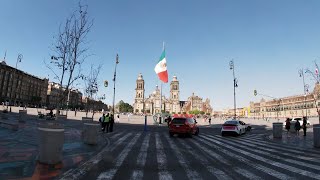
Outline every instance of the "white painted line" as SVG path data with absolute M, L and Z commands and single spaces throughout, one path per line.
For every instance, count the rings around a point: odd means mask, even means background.
M 99 175 L 97 179 L 100 180 L 104 180 L 104 179 L 108 180 L 109 179 L 113 179 L 114 176 L 118 170 L 120 166 L 121 166 L 125 159 L 128 155 L 132 148 L 134 146 L 138 139 L 141 135 L 140 133 L 138 134 L 137 134 L 130 140 L 129 144 L 125 147 L 124 148 L 119 155 L 114 161 L 115 163 L 114 168 L 111 169 L 104 172 Z
M 263 179 L 259 177 L 245 169 L 239 168 L 240 167 L 236 167 L 232 169 L 237 172 L 237 173 L 242 175 L 248 179 L 253 180 L 259 180 Z
M 105 152 L 112 151 L 116 148 L 126 139 L 131 135 L 133 134 L 131 133 L 129 133 L 119 139 L 113 146 L 110 150 L 109 148 L 111 147 L 107 146 L 103 149 L 103 150 L 86 162 L 81 165 L 81 166 L 77 168 L 67 172 L 62 175 L 61 180 L 71 180 L 69 179 L 75 180 L 79 179 L 89 171 L 90 171 L 93 166 L 97 164 L 102 160 L 105 153 Z
M 143 179 L 143 171 L 141 170 L 134 170 L 130 179 L 131 180 L 139 180 Z
M 179 149 L 172 141 L 168 136 L 169 135 L 165 135 L 166 138 L 169 143 L 169 147 L 170 145 L 171 149 L 173 149 L 175 154 L 178 159 L 178 161 L 185 171 L 187 176 L 190 180 L 198 180 L 202 179 L 198 173 L 193 169 L 191 164 L 185 159 L 183 155 Z
M 262 149 L 262 150 L 274 153 L 278 153 L 282 155 L 288 156 L 292 158 L 295 158 L 303 160 L 312 162 L 319 163 L 319 158 L 317 158 L 307 157 L 308 153 L 300 152 L 300 151 L 292 153 L 288 153 L 288 148 L 284 148 L 271 146 L 266 144 L 267 143 L 260 143 L 253 140 L 239 140 L 241 141 L 237 141 L 237 142 L 245 145 L 248 146 L 255 148 Z M 234 140 L 236 139 L 231 139 Z
M 267 167 L 252 161 L 244 157 L 239 154 L 232 153 L 231 151 L 225 149 L 218 146 L 213 143 L 209 143 L 206 139 L 205 141 L 201 135 L 201 139 L 200 136 L 198 139 L 196 136 L 197 140 L 198 140 L 209 146 L 213 148 L 217 151 L 219 151 L 234 159 L 236 159 L 254 168 L 269 175 L 282 180 L 293 179 L 289 176 L 287 176 L 287 175 L 269 168 Z M 233 147 L 233 149 L 238 149 L 235 147 Z
M 58 129 L 44 128 L 40 128 L 39 126 L 38 130 L 40 130 L 52 132 L 63 132 L 64 130 L 65 129 L 58 128 Z
M 162 180 L 173 180 L 172 175 L 168 172 L 167 167 L 167 158 L 165 154 L 163 149 L 163 145 L 159 137 L 159 135 L 156 131 L 155 136 L 156 143 L 155 141 L 156 147 L 157 154 L 156 152 L 157 157 L 158 171 L 159 179 Z
M 218 141 L 219 138 L 212 136 L 208 137 L 204 137 L 203 135 L 203 138 L 215 143 L 219 144 L 226 148 L 233 149 L 237 148 L 237 152 L 243 154 L 260 161 L 271 165 L 280 168 L 305 176 L 306 176 L 320 180 L 320 175 L 307 171 L 285 164 L 274 161 L 255 154 L 249 152 L 244 150 L 240 149 L 240 147 L 247 150 L 262 154 L 264 152 L 262 151 L 255 150 L 251 148 L 248 148 L 239 144 L 230 142 L 228 141 Z M 229 144 L 231 145 L 227 145 L 227 143 Z M 276 157 L 275 155 L 274 158 Z M 282 160 L 284 159 L 279 159 Z
M 140 150 L 139 154 L 137 158 L 137 164 L 138 168 L 143 168 L 145 166 L 147 155 L 148 150 L 149 146 L 150 134 L 147 134 L 144 139 L 141 147 Z M 134 170 L 132 174 L 131 179 L 132 180 L 142 179 L 143 177 L 143 171 L 141 170 Z
M 187 144 L 186 144 L 185 140 L 179 139 L 180 142 L 185 150 L 191 154 L 191 156 L 193 156 L 202 163 L 203 166 L 207 168 L 207 169 L 211 174 L 219 179 L 229 180 L 233 179 L 230 177 L 222 171 L 210 165 L 213 163 L 210 163 L 205 157 L 198 155 L 200 154 L 193 149 L 195 148 L 193 148 Z M 204 148 L 204 146 L 198 146 L 200 144 L 196 144 L 193 140 L 192 142 L 195 144 L 199 147 Z M 221 161 L 220 157 L 218 160 L 219 161 L 225 163 L 227 162 L 225 161 Z M 230 165 L 228 162 L 227 165 Z M 190 143 L 190 141 L 187 142 Z M 222 158 L 220 155 L 219 156 Z M 211 153 L 210 151 L 209 153 Z

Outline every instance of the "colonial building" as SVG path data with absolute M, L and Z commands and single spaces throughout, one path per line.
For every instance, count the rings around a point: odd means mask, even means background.
M 48 84 L 48 79 L 44 78 L 42 79 L 10 66 L 5 63 L 3 60 L 0 64 L 0 102 L 5 102 L 11 105 L 22 106 L 35 106 L 40 107 L 46 105 L 46 99 Z
M 80 108 L 82 104 L 82 93 L 76 89 L 69 89 L 68 93 L 67 91 L 66 93 L 66 88 L 63 88 L 60 84 L 52 82 L 51 81 L 48 85 L 47 96 L 47 107 L 54 108 L 56 108 L 59 102 L 62 98 L 62 104 L 59 105 L 62 106 L 69 106 L 69 108 Z
M 173 113 L 187 113 L 192 110 L 196 110 L 203 111 L 207 113 L 211 113 L 212 109 L 210 105 L 210 100 L 208 99 L 204 102 L 202 102 L 202 98 L 193 95 L 187 99 L 189 101 L 180 101 L 180 97 L 179 82 L 176 76 L 174 76 L 170 84 L 170 96 L 171 97 L 167 98 L 163 95 L 161 96 L 159 87 L 157 86 L 153 93 L 146 97 L 145 96 L 145 83 L 142 74 L 139 74 L 138 78 L 136 81 L 136 91 L 134 103 L 133 105 L 135 113 L 143 113 L 143 111 L 149 114 L 153 114 L 162 112 Z M 161 97 L 161 106 L 160 103 L 160 96 Z
M 284 117 L 307 116 L 318 116 L 317 110 L 320 106 L 320 85 L 316 84 L 314 89 L 312 92 L 305 95 L 298 95 L 280 98 L 267 101 L 267 100 L 263 99 L 259 102 L 250 102 L 251 117 L 260 118 L 265 118 L 270 117 L 274 118 L 279 117 L 279 118 Z

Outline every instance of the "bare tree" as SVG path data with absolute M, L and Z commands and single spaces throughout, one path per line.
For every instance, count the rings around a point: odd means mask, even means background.
M 313 93 L 313 99 L 318 116 L 319 120 L 319 125 L 320 123 L 320 109 L 318 105 L 317 101 L 320 100 L 320 89 L 317 88 L 317 85 L 319 85 L 320 76 L 319 75 L 319 67 L 316 61 L 316 60 L 314 61 L 315 71 L 313 71 L 308 68 L 305 71 L 305 72 L 302 71 L 302 73 L 308 74 L 315 83 L 316 84 Z M 308 92 L 308 85 L 304 84 L 306 93 Z M 306 94 L 305 95 L 306 97 Z
M 102 65 L 100 64 L 96 69 L 93 64 L 91 67 L 89 74 L 83 78 L 85 86 L 85 91 L 84 91 L 87 98 L 86 105 L 86 117 L 87 115 L 89 110 L 91 109 L 93 113 L 92 114 L 92 118 L 93 118 L 95 111 L 95 104 L 97 99 L 97 95 L 99 87 L 98 78 Z
M 57 37 L 54 37 L 55 41 L 52 48 L 53 52 L 50 64 L 46 64 L 48 68 L 52 71 L 55 77 L 53 78 L 58 80 L 61 86 L 61 90 L 65 93 L 59 94 L 59 102 L 57 106 L 57 114 L 60 107 L 65 100 L 71 85 L 76 81 L 84 77 L 81 73 L 81 66 L 85 60 L 88 56 L 88 47 L 86 47 L 86 38 L 90 30 L 93 25 L 93 20 L 89 19 L 87 10 L 88 6 L 84 6 L 79 3 L 78 10 L 73 12 L 70 17 L 66 19 L 64 26 L 60 25 L 59 30 Z

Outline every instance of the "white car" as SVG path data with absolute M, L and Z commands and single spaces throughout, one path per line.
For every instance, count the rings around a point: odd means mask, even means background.
M 228 120 L 222 125 L 221 130 L 221 135 L 224 136 L 229 134 L 230 135 L 240 135 L 246 133 L 247 130 L 249 130 L 245 123 L 241 121 L 233 119 L 232 120 Z M 252 128 L 249 125 L 250 129 Z
M 301 127 L 302 127 L 303 123 L 303 118 L 299 117 L 295 117 L 293 118 L 289 118 L 291 124 L 295 124 L 298 119 Z M 308 120 L 307 121 L 307 126 L 309 126 L 313 124 Z M 285 126 L 286 125 L 286 121 L 282 124 Z

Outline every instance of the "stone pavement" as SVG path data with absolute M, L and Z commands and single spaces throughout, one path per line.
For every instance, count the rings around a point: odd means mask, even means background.
M 48 165 L 37 163 L 38 149 L 38 135 L 37 126 L 39 122 L 46 121 L 39 119 L 35 116 L 28 115 L 25 123 L 19 123 L 19 130 L 15 131 L 0 127 L 0 179 L 51 179 L 89 159 L 92 156 L 98 153 L 107 143 L 107 135 L 100 136 L 98 145 L 94 146 L 87 145 L 82 142 L 81 138 L 82 122 L 78 120 L 67 120 L 63 122 L 65 129 L 65 141 L 63 147 L 63 159 L 62 163 L 55 165 Z M 17 113 L 8 113 L 8 121 L 17 122 Z
M 295 133 L 289 132 L 288 134 L 284 129 L 282 136 L 282 138 L 274 138 L 272 134 L 267 136 L 267 139 L 270 141 L 278 143 L 286 144 L 290 145 L 294 147 L 299 147 L 305 149 L 315 149 L 320 151 L 320 148 L 315 148 L 313 145 L 313 130 L 312 126 L 310 127 L 308 127 L 307 130 L 306 136 L 303 136 L 303 130 L 300 130 L 299 135 L 298 135 Z

